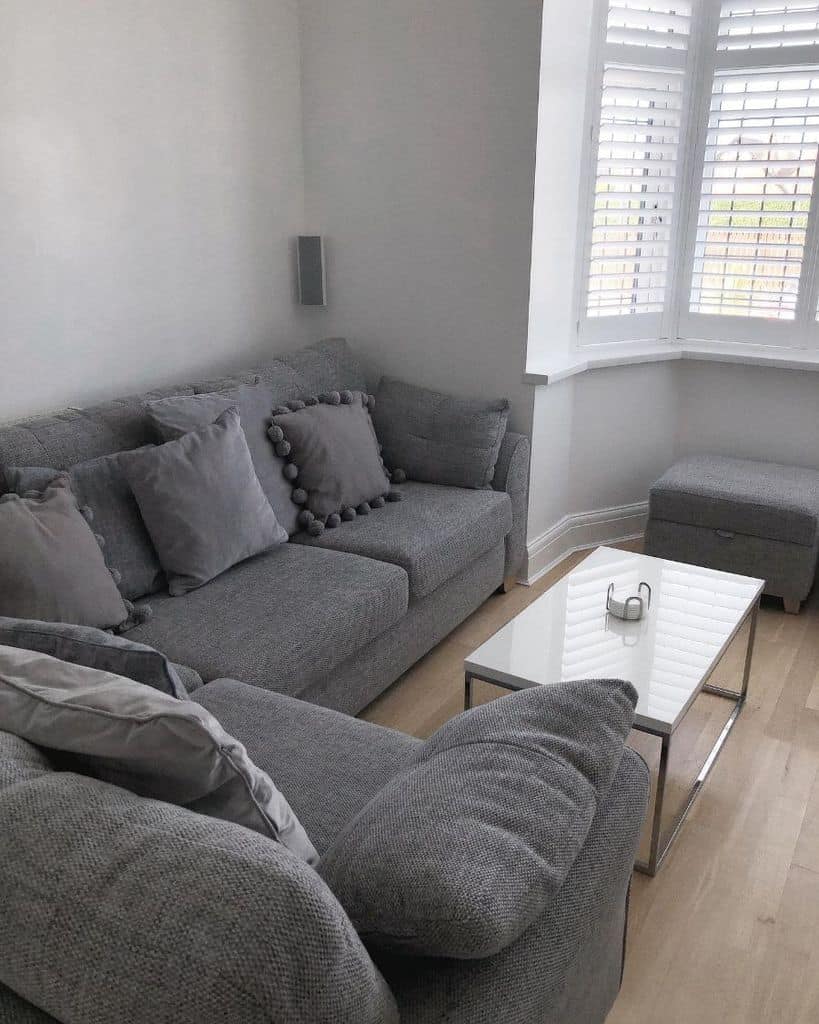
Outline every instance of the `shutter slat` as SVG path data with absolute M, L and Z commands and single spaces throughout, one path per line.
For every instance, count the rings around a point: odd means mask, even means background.
M 660 48 L 684 51 L 688 48 L 691 23 L 691 3 L 679 0 L 613 0 L 609 4 L 608 11 L 606 41 L 611 46 L 625 45 L 629 46 L 656 49 Z
M 813 195 L 819 123 L 819 72 L 798 68 L 715 72 L 695 241 L 690 307 L 693 313 L 793 320 L 802 266 L 809 210 Z M 737 3 L 722 6 L 723 20 L 730 5 L 730 17 L 750 23 L 757 15 L 754 9 L 739 12 Z
M 819 52 L 819 3 L 808 0 L 797 0 L 793 2 L 770 0 L 766 3 L 736 3 L 729 0 L 721 5 L 717 47 L 721 51 L 744 49 L 769 48 L 784 49 L 791 46 L 816 46 Z

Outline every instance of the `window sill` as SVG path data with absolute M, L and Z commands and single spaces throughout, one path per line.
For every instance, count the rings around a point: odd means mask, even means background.
M 780 369 L 809 370 L 819 371 L 819 353 L 805 350 L 766 348 L 733 344 L 703 343 L 685 340 L 674 343 L 651 343 L 592 346 L 569 353 L 547 366 L 534 366 L 524 374 L 524 382 L 541 386 L 550 385 L 591 370 L 658 362 L 689 360 L 764 366 Z

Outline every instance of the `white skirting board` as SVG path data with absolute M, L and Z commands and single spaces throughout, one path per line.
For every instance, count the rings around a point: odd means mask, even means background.
M 528 565 L 527 574 L 519 581 L 526 585 L 531 585 L 571 553 L 588 548 L 638 538 L 644 534 L 648 513 L 647 502 L 633 504 L 574 514 L 565 516 L 549 529 L 527 544 Z

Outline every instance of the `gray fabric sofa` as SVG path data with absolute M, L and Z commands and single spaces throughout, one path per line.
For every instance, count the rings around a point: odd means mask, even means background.
M 56 768 L 42 751 L 0 731 L 0 887 L 11 907 L 0 931 L 0 959 L 5 986 L 0 985 L 0 1021 L 9 1024 L 396 1024 L 603 1024 L 621 983 L 629 885 L 649 788 L 646 764 L 627 747 L 611 765 L 612 780 L 591 814 L 583 841 L 555 895 L 518 937 L 488 957 L 467 959 L 403 955 L 364 945 L 323 876 L 267 837 Z M 277 781 L 324 858 L 346 826 L 415 758 L 422 741 L 274 692 L 223 678 L 198 689 L 193 697 L 246 745 L 253 760 Z M 527 801 L 516 792 L 509 805 L 522 822 L 545 811 L 541 791 Z M 542 689 L 500 699 L 510 707 L 546 705 L 547 694 Z M 475 871 L 473 883 L 479 895 L 482 873 Z M 476 867 L 483 850 L 474 842 Z M 502 870 L 515 873 L 514 859 Z
M 152 608 L 152 617 L 126 634 L 130 639 L 159 649 L 173 661 L 197 671 L 205 681 L 229 676 L 355 715 L 519 571 L 525 548 L 529 439 L 508 431 L 503 440 L 491 489 L 475 490 L 409 482 L 402 487 L 405 499 L 314 540 L 299 533 L 283 548 L 244 562 L 182 599 L 157 592 L 136 603 Z M 83 461 L 157 442 L 144 409 L 146 400 L 171 395 L 204 393 L 262 379 L 282 401 L 328 390 L 367 389 L 364 374 L 344 340 L 329 339 L 233 377 L 189 383 L 0 427 L 0 493 L 4 487 L 3 467 L 40 465 L 62 470 Z

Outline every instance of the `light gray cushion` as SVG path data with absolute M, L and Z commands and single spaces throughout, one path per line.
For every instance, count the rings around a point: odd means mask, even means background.
M 182 700 L 187 694 L 177 667 L 172 665 L 164 655 L 149 647 L 98 629 L 68 624 L 0 617 L 0 645 L 43 653 L 60 660 L 124 676 Z
M 653 518 L 809 546 L 815 544 L 819 530 L 819 471 L 798 467 L 709 455 L 695 455 L 679 460 L 650 488 L 650 514 Z
M 237 566 L 181 601 L 163 595 L 151 598 L 153 617 L 127 634 L 134 640 L 155 647 L 176 662 L 192 665 L 206 681 L 221 677 L 234 677 L 255 685 L 295 695 L 393 626 L 408 610 L 408 585 L 406 573 L 398 567 L 357 556 L 287 544 Z
M 283 450 L 298 470 L 298 477 L 293 480 L 293 501 L 302 506 L 323 524 L 329 516 L 351 509 L 369 513 L 369 502 L 376 501 L 382 505 L 391 487 L 381 460 L 377 441 L 367 405 L 367 396 L 360 392 L 331 393 L 297 410 L 273 416 L 273 424 L 283 432 Z
M 373 415 L 377 434 L 383 448 L 383 457 L 390 470 L 402 469 L 410 479 L 454 486 L 479 488 L 491 485 L 500 448 L 506 429 L 510 406 L 506 399 L 482 400 L 463 399 L 414 385 L 389 377 L 383 377 L 378 387 Z
M 165 441 L 175 440 L 194 429 L 211 424 L 227 409 L 233 407 L 237 409 L 256 473 L 263 490 L 279 522 L 288 533 L 294 533 L 298 528 L 296 519 L 298 511 L 291 499 L 292 488 L 283 475 L 284 460 L 277 456 L 267 433 L 274 406 L 278 404 L 270 388 L 263 384 L 256 384 L 231 388 L 215 393 L 173 397 L 150 402 L 146 407 L 149 417 L 155 426 L 160 440 Z
M 4 495 L 0 502 L 0 616 L 68 622 L 103 628 L 119 627 L 129 618 L 129 612 L 107 566 L 98 542 L 79 510 L 66 474 L 57 478 L 36 498 L 23 498 L 13 494 Z
M 394 1000 L 339 905 L 315 871 L 283 846 L 249 830 L 67 772 L 41 772 L 21 782 L 17 771 L 6 772 L 0 755 L 0 900 L 4 921 L 0 933 L 0 981 L 65 1024 L 272 1024 L 398 1024 Z
M 490 956 L 513 942 L 544 911 L 560 889 L 577 856 L 620 763 L 638 695 L 630 683 L 608 680 L 592 680 L 538 687 L 512 694 L 452 719 L 417 752 L 413 765 L 398 775 L 352 820 L 322 857 L 320 871 L 365 939 L 387 947 L 417 954 L 470 959 Z
M 501 541 L 513 525 L 509 494 L 488 490 L 473 490 L 410 482 L 401 487 L 402 502 L 389 504 L 376 514 L 361 517 L 337 530 L 326 531 L 316 539 L 302 532 L 295 538 L 298 542 L 329 549 L 346 551 L 402 566 L 409 576 L 411 600 L 418 600 L 431 593 Z
M 107 564 L 117 571 L 117 583 L 124 598 L 133 600 L 164 588 L 165 580 L 157 555 L 143 522 L 133 493 L 121 469 L 119 452 L 75 465 L 67 471 L 78 503 L 92 523 L 94 532 L 104 538 Z M 33 490 L 43 490 L 61 471 L 52 468 L 30 467 L 10 467 L 5 470 L 8 488 L 20 494 Z
M 244 744 L 254 763 L 275 778 L 320 853 L 383 786 L 408 764 L 422 740 L 304 701 L 226 678 L 209 683 L 193 698 L 213 714 L 227 730 Z
M 0 645 L 0 716 L 4 729 L 38 746 L 72 755 L 68 762 L 80 771 L 145 796 L 167 801 L 216 818 L 240 824 L 280 842 L 310 864 L 317 860 L 316 852 L 290 806 L 269 777 L 252 763 L 243 746 L 227 733 L 203 707 L 191 701 L 177 699 L 155 689 L 116 674 L 65 662 L 44 654 Z
M 168 579 L 170 594 L 177 597 L 197 588 L 239 562 L 287 540 L 287 534 L 278 521 L 258 481 L 237 410 L 231 407 L 212 423 L 156 448 L 122 454 L 122 464 Z

